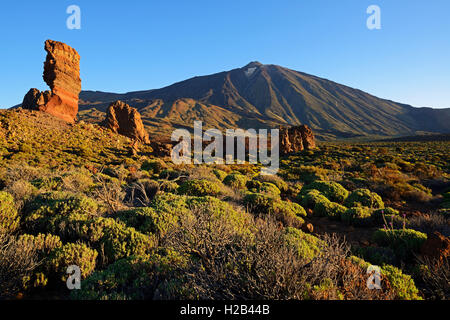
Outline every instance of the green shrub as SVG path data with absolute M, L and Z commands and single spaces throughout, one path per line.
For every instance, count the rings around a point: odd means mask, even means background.
M 96 216 L 98 212 L 99 208 L 98 204 L 92 199 L 88 198 L 83 195 L 79 195 L 63 192 L 52 192 L 39 195 L 30 203 L 25 208 L 25 223 L 28 229 L 34 232 L 49 232 L 63 236 L 65 232 L 63 227 L 72 220 L 85 220 L 92 216 Z
M 380 266 L 384 264 L 396 264 L 396 259 L 394 251 L 390 248 L 382 247 L 374 247 L 368 246 L 370 247 L 356 247 L 353 251 L 355 255 L 361 256 L 364 260 L 376 265 Z
M 61 275 L 63 281 L 66 281 L 68 276 L 66 272 L 67 268 L 71 265 L 75 265 L 79 267 L 81 272 L 81 275 L 83 279 L 90 275 L 94 271 L 96 264 L 96 259 L 98 255 L 97 251 L 92 249 L 81 243 L 68 243 L 62 247 L 55 249 L 52 254 L 50 260 L 50 264 L 53 271 Z
M 284 201 L 265 195 L 257 193 L 248 193 L 244 198 L 244 204 L 248 207 L 249 211 L 257 215 L 266 215 L 264 214 L 274 215 L 277 220 L 288 226 L 300 227 L 305 221 L 301 218 L 306 216 L 306 212 L 303 207 L 295 203 Z
M 301 167 L 292 168 L 289 175 L 297 178 L 302 181 L 306 183 L 311 183 L 317 180 L 322 180 L 320 181 L 326 180 L 328 170 L 319 167 L 313 166 L 299 166 Z
M 285 238 L 288 245 L 293 246 L 297 250 L 299 257 L 303 257 L 307 260 L 311 260 L 318 255 L 321 251 L 322 242 L 317 238 L 311 235 L 305 233 L 298 229 L 290 227 L 286 227 L 285 230 Z
M 371 224 L 373 222 L 372 213 L 372 209 L 371 209 L 367 207 L 352 207 L 354 208 L 349 208 L 345 210 L 341 216 L 342 221 L 347 222 L 347 223 L 359 226 L 363 226 Z
M 14 201 L 13 196 L 6 192 L 0 191 L 0 232 L 10 233 L 15 232 L 19 228 L 20 218 L 16 209 Z
M 293 184 L 288 186 L 288 188 L 286 191 L 286 195 L 289 197 L 294 199 L 297 198 L 301 191 L 303 187 L 303 184 L 301 183 L 295 183 Z
M 115 220 L 111 218 L 95 218 L 95 219 L 82 223 L 80 230 L 79 238 L 88 241 L 98 250 L 103 252 L 109 263 L 125 257 L 133 255 L 143 255 L 153 248 L 155 247 L 156 241 L 154 237 L 140 233 L 131 227 L 127 227 L 123 222 Z
M 183 183 L 178 189 L 178 193 L 187 195 L 196 196 L 219 196 L 222 192 L 222 188 L 218 183 L 203 179 L 196 180 L 189 180 Z
M 22 285 L 24 290 L 29 290 L 32 288 L 38 288 L 47 286 L 49 279 L 54 272 L 49 258 L 54 250 L 61 248 L 63 245 L 59 237 L 51 234 L 38 234 L 37 236 L 25 234 L 18 237 L 17 244 L 24 248 L 32 248 L 36 254 L 39 264 L 34 270 L 22 279 Z
M 160 172 L 162 173 L 159 174 L 159 178 L 164 179 L 173 180 L 179 178 L 183 176 L 187 176 L 188 174 L 188 173 L 184 171 L 180 171 L 172 169 L 166 169 Z
M 385 221 L 383 220 L 389 221 L 393 218 L 400 218 L 400 216 L 399 211 L 394 209 L 390 207 L 387 207 L 383 209 L 378 209 L 374 211 L 373 210 L 372 216 L 376 222 L 377 221 L 378 223 L 382 223 Z M 384 215 L 384 219 L 383 217 Z
M 223 181 L 228 175 L 228 173 L 222 170 L 218 169 L 213 169 L 213 173 L 217 178 L 218 179 L 221 181 Z
M 81 169 L 79 169 L 80 171 L 71 172 L 63 175 L 62 177 L 63 189 L 68 190 L 75 192 L 87 192 L 95 185 L 91 175 L 89 171 Z
M 258 181 L 262 183 L 267 182 L 265 183 L 270 183 L 274 185 L 283 193 L 287 192 L 288 188 L 288 184 L 280 177 L 276 175 L 258 175 L 252 180 Z
M 152 234 L 163 235 L 172 228 L 177 225 L 180 217 L 192 215 L 192 213 L 187 202 L 188 197 L 184 196 L 164 194 L 165 195 L 159 195 L 151 202 L 149 207 L 141 208 L 120 212 L 116 215 L 119 219 L 125 222 L 127 226 L 132 227 L 141 232 L 147 234 Z
M 133 227 L 142 232 L 147 234 L 152 233 L 159 235 L 163 235 L 173 227 L 178 225 L 179 218 L 182 216 L 192 216 L 192 212 L 187 201 L 189 196 L 170 194 L 158 194 L 151 202 L 147 208 L 142 208 L 129 211 L 119 215 L 120 219 L 126 222 L 127 225 Z
M 308 191 L 304 194 L 300 193 L 297 198 L 297 199 L 303 207 L 310 208 L 312 209 L 315 208 L 316 204 L 320 202 L 329 202 L 329 200 L 322 194 L 317 190 L 312 190 Z
M 366 207 L 378 209 L 379 208 L 384 208 L 384 203 L 379 195 L 367 189 L 357 189 L 351 193 L 345 201 L 344 205 L 350 208 L 353 207 Z
M 94 273 L 82 282 L 80 290 L 73 290 L 71 294 L 71 298 L 77 300 L 133 300 L 150 299 L 159 298 L 154 294 L 158 292 L 161 294 L 172 291 L 176 289 L 175 283 L 171 281 L 167 282 L 164 279 L 179 268 L 184 268 L 188 262 L 187 257 L 181 255 L 174 251 L 168 250 L 147 256 L 133 256 L 119 260 L 112 264 L 102 271 L 98 271 Z
M 389 265 L 384 265 L 381 269 L 382 275 L 387 278 L 393 291 L 395 295 L 395 299 L 406 300 L 422 300 L 418 293 L 419 293 L 411 276 L 403 274 L 401 270 L 393 266 Z
M 255 188 L 252 188 L 252 191 L 266 195 L 271 197 L 278 198 L 280 197 L 281 192 L 277 187 L 277 186 L 271 183 L 265 182 L 261 183 Z
M 396 254 L 400 259 L 406 259 L 412 256 L 412 252 L 418 252 L 423 244 L 427 239 L 427 235 L 423 233 L 410 229 L 400 229 L 396 230 L 384 229 L 379 229 L 373 234 L 373 239 L 378 245 L 382 246 L 386 246 L 392 248 Z
M 234 189 L 244 189 L 246 188 L 246 184 L 248 180 L 249 179 L 245 176 L 241 174 L 237 173 L 232 173 L 228 175 L 227 175 L 223 181 L 224 184 Z
M 45 177 L 41 178 L 31 181 L 32 185 L 39 189 L 46 191 L 60 191 L 64 185 L 63 180 L 61 177 L 57 176 L 58 177 Z
M 19 236 L 18 241 L 19 244 L 24 247 L 29 246 L 33 247 L 41 256 L 47 255 L 55 249 L 62 247 L 62 242 L 59 236 L 54 235 L 50 234 L 39 234 L 35 236 L 27 234 L 22 234 L 24 235 Z
M 318 190 L 326 197 L 331 201 L 336 202 L 342 204 L 347 197 L 348 197 L 349 193 L 343 186 L 338 183 L 334 182 L 322 181 L 316 181 L 312 183 L 303 187 L 301 193 L 305 194 L 310 190 Z
M 168 168 L 168 167 L 165 162 L 159 159 L 153 159 L 151 160 L 146 160 L 142 163 L 141 168 L 141 170 L 150 171 L 151 171 L 156 174 L 158 174 L 162 172 L 164 170 Z
M 279 200 L 281 201 L 275 201 L 273 206 L 273 210 L 275 214 L 276 219 L 282 222 L 286 226 L 290 226 L 294 227 L 299 228 L 305 223 L 304 219 L 301 217 L 306 217 L 306 212 L 303 207 L 295 203 Z
M 337 203 L 329 201 L 321 201 L 317 202 L 314 208 L 314 214 L 318 216 L 326 216 L 336 220 L 340 220 L 342 215 L 344 214 L 347 209 L 347 208 Z
M 213 219 L 221 219 L 218 221 L 225 221 L 230 226 L 232 230 L 238 234 L 249 234 L 251 221 L 250 216 L 246 213 L 235 210 L 229 203 L 220 200 L 216 198 L 207 196 L 208 197 L 190 197 L 187 199 L 187 203 L 190 209 L 194 211 L 194 215 L 196 210 L 203 210 Z
M 418 291 L 412 278 L 408 275 L 403 274 L 401 270 L 393 266 L 389 265 L 383 265 L 380 269 L 383 279 L 385 278 L 389 283 L 389 289 L 394 295 L 394 299 L 403 300 L 422 300 L 422 298 L 418 295 Z M 350 261 L 364 269 L 367 269 L 371 264 L 356 256 L 351 256 Z
M 160 190 L 165 191 L 163 192 L 176 193 L 177 191 L 179 186 L 178 185 L 176 182 L 168 180 L 158 180 L 158 182 L 160 186 Z
M 259 214 L 260 213 L 270 213 L 273 207 L 273 203 L 277 200 L 272 197 L 265 195 L 261 195 L 263 194 L 249 192 L 245 196 L 243 200 L 244 205 L 247 207 L 250 212 Z

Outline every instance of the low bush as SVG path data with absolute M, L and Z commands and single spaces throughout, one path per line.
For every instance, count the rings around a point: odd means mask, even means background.
M 77 300 L 131 300 L 154 299 L 160 298 L 159 294 L 163 294 L 171 290 L 175 290 L 176 281 L 165 281 L 168 276 L 177 269 L 186 265 L 187 258 L 173 251 L 164 250 L 166 251 L 157 253 L 150 256 L 133 256 L 119 260 L 108 266 L 105 270 L 97 271 L 82 282 L 81 289 L 72 291 L 71 298 Z
M 285 201 L 265 195 L 257 193 L 248 193 L 244 198 L 244 204 L 248 207 L 249 211 L 257 215 L 272 215 L 279 221 L 288 226 L 300 227 L 305 221 L 301 218 L 306 216 L 306 212 L 303 207 L 295 203 Z
M 345 211 L 341 216 L 342 221 L 358 226 L 365 226 L 369 225 L 373 222 L 372 213 L 372 209 L 371 209 L 367 207 L 352 207 L 354 208 L 349 208 L 345 210 Z
M 324 244 L 323 242 L 314 236 L 305 233 L 298 229 L 290 227 L 285 228 L 285 237 L 288 245 L 294 247 L 297 252 L 299 257 L 308 261 L 309 261 L 316 257 L 321 252 L 321 248 Z
M 346 213 L 347 208 L 337 203 L 329 201 L 318 201 L 314 207 L 314 214 L 318 216 L 326 216 L 335 220 L 340 220 L 342 216 Z
M 380 208 L 384 208 L 384 203 L 379 195 L 367 189 L 357 189 L 351 193 L 345 201 L 344 205 L 350 208 L 353 207 L 367 207 L 376 209 Z
M 179 186 L 178 185 L 176 182 L 168 180 L 162 180 L 158 180 L 158 181 L 160 188 L 160 190 L 166 192 L 175 194 L 176 193 Z
M 258 182 L 264 183 L 264 182 L 273 184 L 274 185 L 283 193 L 287 192 L 288 188 L 288 184 L 280 177 L 276 175 L 258 175 L 252 180 L 260 181 Z
M 347 197 L 348 197 L 349 193 L 343 186 L 336 182 L 320 181 L 316 181 L 303 187 L 301 193 L 305 194 L 310 190 L 318 190 L 326 197 L 331 201 L 336 202 L 342 204 Z
M 329 200 L 322 194 L 317 190 L 311 190 L 303 194 L 301 193 L 300 193 L 297 198 L 299 202 L 303 207 L 313 209 L 320 202 L 329 202 Z
M 14 298 L 23 288 L 23 280 L 31 275 L 39 264 L 39 261 L 33 246 L 18 242 L 14 237 L 0 233 L 0 298 Z
M 72 265 L 76 265 L 80 268 L 82 280 L 88 276 L 94 271 L 96 264 L 96 259 L 98 255 L 97 251 L 88 247 L 84 244 L 80 243 L 68 243 L 61 247 L 54 250 L 51 255 L 50 259 L 49 264 L 53 271 L 59 275 L 63 281 L 66 281 L 68 276 L 66 272 L 67 268 Z
M 386 277 L 395 295 L 395 299 L 406 300 L 421 300 L 423 299 L 419 296 L 419 292 L 411 276 L 405 274 L 399 269 L 393 266 L 389 265 L 383 265 L 382 270 L 382 275 Z
M 162 172 L 164 170 L 168 168 L 168 166 L 162 160 L 158 159 L 154 159 L 150 160 L 146 160 L 142 163 L 141 168 L 141 170 L 150 171 L 153 173 L 158 174 Z
M 223 182 L 223 181 L 228 175 L 228 173 L 222 170 L 218 169 L 213 169 L 213 173 L 217 178 L 218 179 Z
M 373 247 L 356 247 L 353 251 L 355 255 L 361 256 L 364 260 L 369 262 L 372 264 L 380 266 L 384 264 L 391 264 L 391 265 L 396 263 L 396 257 L 394 252 L 391 248 L 381 247 Z
M 393 230 L 389 229 L 380 229 L 375 232 L 373 236 L 373 240 L 379 245 L 389 247 L 393 249 L 399 259 L 407 259 L 411 257 L 414 252 L 418 252 L 423 244 L 427 239 L 427 235 L 423 233 L 410 229 L 397 229 Z
M 244 175 L 237 173 L 231 173 L 224 178 L 223 183 L 228 186 L 234 189 L 244 189 L 246 188 L 246 184 L 248 180 L 248 178 Z
M 24 234 L 18 237 L 17 242 L 21 245 L 25 247 L 29 246 L 33 248 L 42 257 L 49 254 L 55 249 L 62 247 L 62 242 L 59 236 L 54 235 L 50 234 L 42 234 L 34 235 Z
M 219 183 L 218 183 L 203 179 L 197 180 L 189 180 L 184 182 L 178 189 L 178 193 L 181 194 L 193 196 L 219 196 L 222 192 L 222 188 Z
M 6 192 L 1 191 L 0 194 L 0 233 L 13 233 L 19 228 L 20 218 L 16 209 L 13 196 Z
M 25 215 L 24 220 L 27 230 L 37 233 L 38 232 L 57 234 L 63 236 L 64 232 L 64 226 L 72 220 L 85 220 L 92 216 L 97 216 L 99 207 L 96 201 L 86 196 L 63 192 L 52 192 L 38 195 L 33 201 L 26 205 L 24 209 Z
M 154 248 L 156 244 L 155 237 L 143 234 L 131 227 L 127 227 L 123 222 L 115 220 L 111 218 L 96 218 L 81 224 L 79 238 L 92 243 L 90 244 L 105 256 L 101 258 L 107 261 L 103 261 L 103 263 L 112 262 L 125 257 L 133 255 L 143 255 Z
M 277 186 L 271 183 L 265 182 L 261 183 L 258 183 L 257 186 L 252 188 L 251 190 L 254 192 L 263 194 L 271 197 L 278 198 L 280 197 L 281 192 L 277 187 Z

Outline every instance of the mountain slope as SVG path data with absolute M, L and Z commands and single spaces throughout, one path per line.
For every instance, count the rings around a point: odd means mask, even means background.
M 429 132 L 446 133 L 450 132 L 450 109 L 417 108 L 376 97 L 362 91 L 311 75 L 274 65 L 263 65 L 257 62 L 253 62 L 244 67 L 211 75 L 192 78 L 160 89 L 119 94 L 87 91 L 80 94 L 80 110 L 86 110 L 92 108 L 103 112 L 111 101 L 120 99 L 139 109 L 150 126 L 155 124 L 155 130 L 159 123 L 169 126 L 193 126 L 193 120 L 204 120 L 208 126 L 222 128 L 237 126 L 245 128 L 274 126 L 280 124 L 307 124 L 322 136 L 346 137 L 371 135 L 386 136 L 395 136 L 416 134 L 422 131 Z M 81 117 L 85 116 L 86 111 L 81 113 Z

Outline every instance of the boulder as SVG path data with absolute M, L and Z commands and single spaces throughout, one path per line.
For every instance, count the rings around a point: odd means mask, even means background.
M 145 129 L 140 115 L 138 111 L 134 108 L 123 102 L 118 100 L 110 104 L 104 124 L 108 128 L 114 132 L 128 137 L 133 140 L 135 140 L 147 144 L 151 143 L 150 142 L 148 134 Z
M 421 248 L 421 255 L 432 258 L 436 258 L 441 261 L 444 259 L 449 257 L 450 253 L 450 238 L 443 235 L 438 232 L 434 232 L 433 234 L 429 235 L 426 241 Z
M 153 150 L 153 154 L 158 157 L 162 157 L 171 156 L 171 154 L 173 146 L 173 142 L 162 142 L 152 141 L 151 144 L 151 146 Z
M 281 154 L 288 154 L 300 152 L 300 151 L 312 149 L 316 147 L 314 135 L 311 129 L 306 125 L 302 125 L 286 128 L 287 127 L 280 128 L 280 150 Z
M 43 78 L 52 91 L 41 92 L 36 89 L 31 89 L 25 96 L 21 108 L 46 112 L 65 121 L 72 123 L 75 121 L 78 111 L 78 98 L 81 91 L 80 66 L 79 68 L 80 57 L 76 50 L 64 43 L 51 40 L 45 41 L 45 49 L 47 53 L 46 61 L 44 63 L 44 69 Z

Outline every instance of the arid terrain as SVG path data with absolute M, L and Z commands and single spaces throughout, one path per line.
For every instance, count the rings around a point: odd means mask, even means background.
M 161 89 L 123 95 L 89 92 L 80 93 L 79 56 L 74 49 L 62 43 L 48 40 L 45 44 L 47 54 L 43 76 L 50 91 L 29 90 L 19 107 L 0 111 L 0 299 L 151 300 L 171 299 L 176 300 L 291 300 L 423 300 L 448 299 L 450 286 L 449 256 L 450 252 L 450 151 L 448 109 L 415 108 L 371 96 L 360 91 L 280 67 L 253 63 L 243 68 L 203 78 L 199 77 Z M 262 163 L 224 164 L 175 164 L 171 157 L 170 132 L 176 128 L 192 129 L 193 120 L 203 120 L 208 128 L 280 128 L 280 166 L 276 175 L 261 175 Z M 70 288 L 73 266 L 80 269 L 80 288 Z
M 70 124 L 38 111 L 12 110 L 0 112 L 0 205 L 2 236 L 0 275 L 2 296 L 29 298 L 40 297 L 86 299 L 244 299 L 421 299 L 448 298 L 449 210 L 449 141 L 436 142 L 318 143 L 317 148 L 282 157 L 279 175 L 261 176 L 257 165 L 176 166 L 166 157 L 154 157 L 151 147 L 143 145 L 133 154 L 132 141 L 102 126 L 81 122 Z M 383 267 L 382 290 L 369 290 L 366 286 L 366 271 L 368 262 Z M 70 292 L 66 287 L 66 267 L 72 264 L 80 265 L 82 272 L 82 289 Z

